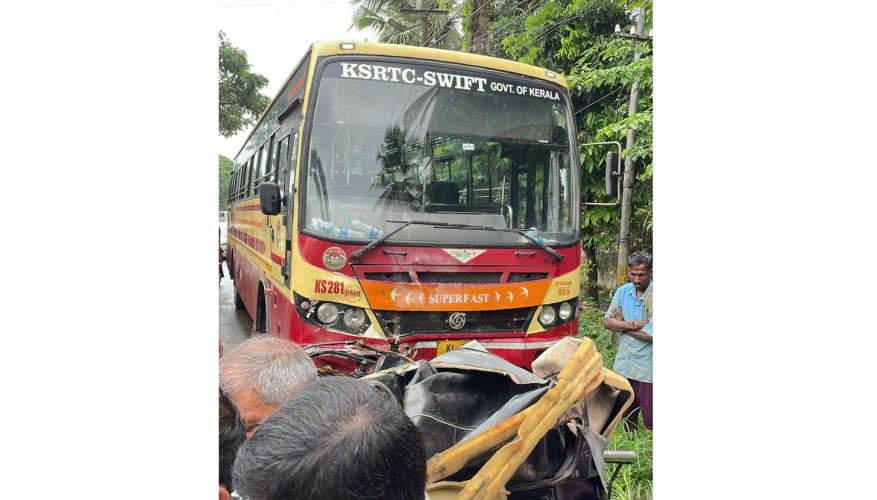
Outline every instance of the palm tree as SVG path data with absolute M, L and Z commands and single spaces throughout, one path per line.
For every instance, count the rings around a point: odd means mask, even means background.
M 376 33 L 380 42 L 388 43 L 434 47 L 452 50 L 459 50 L 462 44 L 462 38 L 457 28 L 464 2 L 460 0 L 423 0 L 417 8 L 428 9 L 442 9 L 450 11 L 448 15 L 424 15 L 401 11 L 415 8 L 406 0 L 351 0 L 350 4 L 356 7 L 351 26 L 361 30 L 371 29 Z

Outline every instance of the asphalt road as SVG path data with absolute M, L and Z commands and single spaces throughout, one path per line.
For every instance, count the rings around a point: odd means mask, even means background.
M 223 270 L 226 277 L 222 278 L 219 287 L 219 306 L 218 310 L 219 316 L 219 339 L 223 343 L 223 347 L 226 352 L 234 347 L 249 337 L 251 326 L 251 320 L 244 310 L 235 310 L 234 301 L 234 291 L 233 282 L 227 278 L 228 274 L 228 270 L 225 263 L 223 263 Z

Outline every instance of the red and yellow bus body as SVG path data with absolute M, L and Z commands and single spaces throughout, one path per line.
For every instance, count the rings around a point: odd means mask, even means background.
M 356 258 L 353 254 L 369 242 L 353 242 L 304 230 L 302 190 L 302 154 L 310 134 L 314 71 L 321 57 L 364 54 L 471 65 L 546 80 L 565 90 L 563 77 L 538 68 L 509 61 L 441 50 L 357 42 L 354 49 L 339 48 L 340 43 L 315 43 L 261 119 L 236 160 L 229 191 L 228 261 L 239 305 L 244 307 L 259 330 L 295 341 L 301 345 L 326 344 L 368 355 L 373 354 L 348 343 L 358 341 L 417 359 L 428 359 L 476 339 L 487 349 L 517 365 L 528 368 L 535 357 L 563 336 L 576 336 L 582 258 L 577 210 L 571 215 L 575 238 L 564 245 L 551 246 L 563 259 L 523 239 L 516 245 L 506 244 L 443 242 L 441 238 L 409 244 L 391 239 Z M 357 307 L 366 314 L 366 326 L 356 332 L 324 325 L 313 311 L 323 303 L 336 304 L 343 315 Z M 257 181 L 261 176 L 264 182 L 277 181 L 286 196 L 281 214 L 267 215 L 261 212 Z M 327 354 L 315 360 L 318 365 L 351 372 L 359 363 L 347 356 Z M 576 182 L 569 189 L 577 196 L 578 154 L 568 159 Z M 550 305 L 556 319 L 545 327 L 539 316 Z M 259 170 L 260 148 L 267 149 L 267 168 Z M 556 313 L 561 307 L 571 312 L 564 320 Z

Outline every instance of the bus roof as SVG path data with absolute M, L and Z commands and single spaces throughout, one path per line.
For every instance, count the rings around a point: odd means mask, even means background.
M 312 56 L 317 57 L 339 54 L 364 54 L 394 56 L 414 58 L 478 66 L 546 80 L 567 87 L 566 82 L 563 76 L 553 71 L 548 74 L 546 69 L 510 60 L 450 50 L 393 44 L 366 42 L 352 42 L 329 41 L 325 42 L 315 42 L 312 46 Z M 341 49 L 341 43 L 353 45 L 353 49 Z

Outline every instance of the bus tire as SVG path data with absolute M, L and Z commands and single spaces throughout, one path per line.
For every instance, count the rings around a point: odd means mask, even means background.
M 235 297 L 234 302 L 236 311 L 237 310 L 245 310 L 245 305 L 235 287 L 235 293 L 234 291 Z

